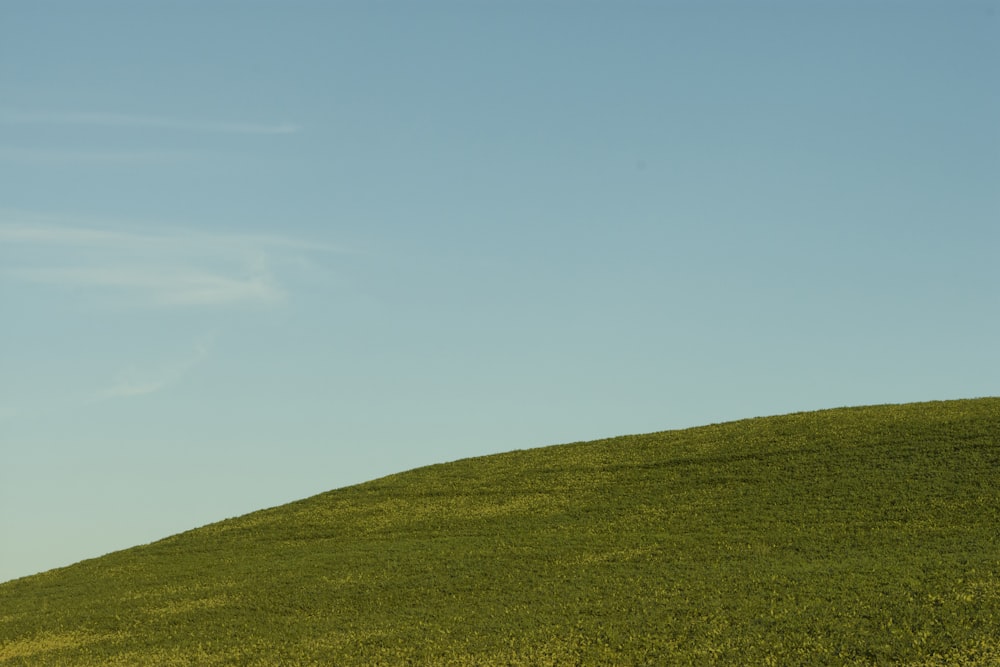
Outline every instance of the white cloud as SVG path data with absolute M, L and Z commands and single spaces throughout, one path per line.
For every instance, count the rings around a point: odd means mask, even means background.
M 15 222 L 0 222 L 0 242 L 13 243 L 34 243 L 68 245 L 105 245 L 148 241 L 152 238 L 108 230 L 78 226 L 53 225 L 42 221 L 17 221 L 18 216 L 12 216 Z
M 106 288 L 130 291 L 142 298 L 143 302 L 150 305 L 175 306 L 214 305 L 243 303 L 273 303 L 282 300 L 285 295 L 269 274 L 259 274 L 246 277 L 233 277 L 196 269 L 143 267 L 14 269 L 7 272 L 9 276 L 28 282 L 75 288 Z
M 82 125 L 117 127 L 136 127 L 185 131 L 267 135 L 291 134 L 298 132 L 300 128 L 294 124 L 286 122 L 271 124 L 225 121 L 201 121 L 152 116 L 99 112 L 79 112 L 24 111 L 8 109 L 0 111 L 0 123 L 13 124 Z
M 161 163 L 190 157 L 193 153 L 178 151 L 83 151 L 32 149 L 0 147 L 0 160 L 5 161 L 39 165 L 70 165 L 82 163 L 108 165 L 127 165 Z
M 101 392 L 95 397 L 94 401 L 101 401 L 113 398 L 136 396 L 154 393 L 168 384 L 165 379 L 145 380 L 137 380 L 126 375 L 118 378 L 112 386 Z
M 213 233 L 174 229 L 155 231 L 133 225 L 97 225 L 92 221 L 76 224 L 24 214 L 5 214 L 0 211 L 0 247 L 29 247 L 33 252 L 11 254 L 6 267 L 0 269 L 0 276 L 16 281 L 126 297 L 129 303 L 166 307 L 215 306 L 237 304 L 275 304 L 285 300 L 286 292 L 271 267 L 276 265 L 287 270 L 299 263 L 304 253 L 341 250 L 331 245 L 277 236 Z
M 214 337 L 208 335 L 196 342 L 191 353 L 184 358 L 150 368 L 140 368 L 130 366 L 118 373 L 111 384 L 93 396 L 88 403 L 97 403 L 118 398 L 127 398 L 152 394 L 179 382 L 206 359 L 209 353 Z
M 84 245 L 114 247 L 135 251 L 156 249 L 178 251 L 202 249 L 211 252 L 239 249 L 260 248 L 319 251 L 350 252 L 343 247 L 320 242 L 276 235 L 232 233 L 208 233 L 196 230 L 173 228 L 153 230 L 148 226 L 104 220 L 76 219 L 71 220 L 28 213 L 0 211 L 0 242 L 17 242 L 75 246 Z

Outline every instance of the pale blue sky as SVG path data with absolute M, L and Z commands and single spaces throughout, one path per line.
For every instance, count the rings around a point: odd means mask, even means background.
M 1000 5 L 996 2 L 607 2 L 592 0 L 145 2 L 7 0 L 0 13 L 0 581 L 63 565 L 221 519 L 417 466 L 520 448 L 826 407 L 1000 394 L 1000 262 Z

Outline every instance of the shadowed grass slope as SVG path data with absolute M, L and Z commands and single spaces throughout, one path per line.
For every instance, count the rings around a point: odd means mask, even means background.
M 0 665 L 623 664 L 822 664 L 997 665 L 1000 656 L 1000 398 L 819 411 L 506 453 L 417 469 L 207 526 L 157 542 L 0 585 Z

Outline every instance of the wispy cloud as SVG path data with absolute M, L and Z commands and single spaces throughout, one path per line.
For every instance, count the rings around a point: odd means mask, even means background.
M 131 291 L 142 297 L 142 302 L 148 305 L 173 306 L 187 306 L 247 303 L 275 303 L 284 299 L 286 293 L 275 284 L 273 277 L 266 272 L 242 277 L 236 277 L 190 268 L 130 267 L 98 268 L 69 268 L 13 269 L 6 273 L 13 278 L 28 282 L 75 288 L 107 288 Z
M 9 124 L 84 125 L 90 126 L 122 127 L 131 127 L 199 132 L 207 132 L 264 135 L 292 134 L 301 130 L 296 124 L 285 122 L 269 124 L 246 122 L 193 120 L 164 117 L 115 113 L 74 111 L 66 112 L 40 111 L 27 111 L 8 109 L 0 109 L 0 123 Z
M 101 403 L 112 399 L 134 397 L 152 394 L 179 382 L 201 363 L 208 356 L 215 336 L 206 336 L 196 342 L 192 351 L 185 357 L 155 366 L 147 367 L 130 366 L 120 371 L 108 386 L 93 395 L 88 403 Z
M 163 163 L 189 158 L 193 153 L 178 151 L 79 151 L 0 147 L 0 161 L 16 162 L 25 164 L 55 166 L 61 165 L 96 164 L 109 166 Z
M 153 231 L 135 225 L 101 226 L 88 222 L 76 225 L 49 219 L 0 213 L 0 246 L 28 246 L 34 250 L 20 256 L 31 258 L 0 269 L 0 274 L 9 280 L 126 297 L 130 303 L 163 307 L 183 307 L 281 303 L 288 292 L 281 284 L 274 267 L 288 268 L 301 262 L 307 252 L 341 251 L 332 245 L 279 236 L 215 233 L 176 229 Z
M 32 220 L 30 216 L 9 215 L 9 221 L 0 222 L 0 243 L 47 243 L 63 245 L 102 245 L 126 242 L 142 238 L 109 230 L 82 226 L 75 227 L 48 223 L 44 219 Z
M 75 246 L 79 245 L 116 247 L 135 250 L 154 249 L 177 251 L 202 249 L 212 251 L 266 247 L 331 252 L 350 252 L 345 247 L 323 242 L 273 234 L 209 232 L 173 227 L 154 228 L 149 225 L 116 220 L 73 218 L 0 210 L 0 242 L 20 242 Z

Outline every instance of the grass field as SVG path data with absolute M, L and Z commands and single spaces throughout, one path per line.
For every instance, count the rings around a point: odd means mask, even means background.
M 421 468 L 207 526 L 146 545 L 0 585 L 0 665 L 641 665 L 1000 665 L 1000 398 L 828 410 L 519 451 Z

